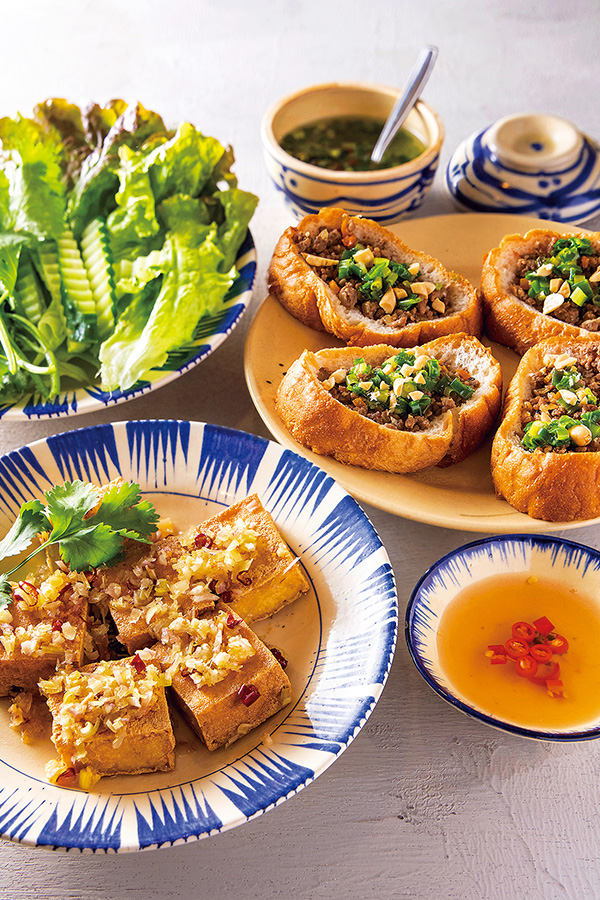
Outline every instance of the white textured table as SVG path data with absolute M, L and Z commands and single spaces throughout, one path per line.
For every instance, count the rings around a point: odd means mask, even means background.
M 401 634 L 395 660 L 383 697 L 362 733 L 335 765 L 305 791 L 256 821 L 207 841 L 138 855 L 87 856 L 36 851 L 5 843 L 0 845 L 0 898 L 159 900 L 166 898 L 295 898 L 494 900 L 501 898 L 591 898 L 600 896 L 600 747 L 594 743 L 566 746 L 529 742 L 492 731 L 447 707 L 421 680 L 410 662 Z M 598 11 L 584 0 L 523 4 L 521 0 L 467 0 L 363 3 L 269 0 L 149 0 L 104 0 L 23 0 L 2 6 L 2 69 L 0 111 L 27 113 L 35 102 L 53 94 L 80 102 L 123 95 L 160 111 L 169 123 L 187 119 L 235 146 L 240 186 L 257 192 L 262 200 L 252 225 L 260 261 L 254 307 L 262 300 L 267 262 L 277 237 L 290 220 L 268 180 L 261 161 L 259 121 L 266 106 L 285 93 L 315 81 L 360 79 L 397 85 L 408 72 L 422 43 L 437 43 L 441 55 L 425 95 L 444 120 L 447 134 L 440 172 L 420 215 L 453 212 L 442 178 L 443 169 L 458 141 L 500 116 L 521 111 L 551 112 L 569 117 L 590 134 L 600 138 Z M 46 423 L 0 424 L 0 452 L 68 428 L 124 418 L 182 417 L 219 423 L 268 436 L 248 397 L 243 374 L 243 343 L 251 312 L 232 337 L 196 370 L 158 392 L 100 414 Z M 415 524 L 366 508 L 390 553 L 397 577 L 401 614 L 414 583 L 428 564 L 475 535 Z M 598 530 L 588 526 L 568 536 L 600 547 Z M 226 365 L 230 386 L 211 394 L 205 386 L 217 380 Z

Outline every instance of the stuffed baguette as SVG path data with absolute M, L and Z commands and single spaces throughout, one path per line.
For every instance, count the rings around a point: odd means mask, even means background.
M 485 329 L 491 339 L 510 347 L 521 355 L 541 340 L 556 336 L 570 338 L 600 331 L 600 234 L 584 233 L 566 236 L 555 232 L 536 229 L 524 235 L 510 235 L 504 238 L 499 246 L 490 251 L 484 261 L 481 282 L 484 305 Z
M 292 365 L 281 382 L 276 399 L 276 410 L 295 440 L 319 454 L 331 456 L 344 463 L 397 473 L 408 473 L 433 465 L 447 466 L 460 461 L 478 446 L 492 426 L 500 409 L 501 373 L 499 364 L 474 336 L 452 335 L 439 338 L 424 345 L 404 350 L 387 345 L 364 348 L 359 355 L 350 347 L 323 350 L 316 353 L 305 351 Z
M 480 335 L 482 319 L 481 305 L 476 291 L 468 281 L 455 273 L 450 273 L 436 260 L 421 252 L 412 250 L 391 232 L 369 219 L 349 215 L 339 208 L 325 208 L 316 215 L 308 215 L 294 228 L 288 228 L 277 243 L 269 272 L 269 288 L 287 310 L 305 324 L 315 329 L 328 331 L 347 343 L 358 346 L 386 343 L 393 346 L 410 347 L 446 334 L 462 332 Z
M 507 391 L 502 421 L 493 441 L 491 459 L 492 477 L 496 491 L 518 510 L 536 518 L 559 522 L 600 516 L 600 338 L 589 336 L 570 339 L 556 338 L 541 342 L 524 355 Z

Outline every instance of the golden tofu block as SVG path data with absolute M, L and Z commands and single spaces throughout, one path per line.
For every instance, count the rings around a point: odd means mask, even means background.
M 96 574 L 91 602 L 105 602 L 115 623 L 120 641 L 131 655 L 157 640 L 152 630 L 152 616 L 156 611 L 153 607 L 155 601 L 161 599 L 156 586 L 163 582 L 174 583 L 179 578 L 172 564 L 180 558 L 184 550 L 182 543 L 173 535 L 153 544 L 128 541 L 125 558 L 115 566 L 99 569 Z M 188 591 L 178 595 L 177 609 L 184 614 L 190 613 L 193 608 L 213 607 L 215 598 L 201 600 Z M 145 578 L 149 582 L 143 602 L 138 597 L 143 590 L 140 586 Z
M 219 602 L 213 616 L 207 615 L 199 619 L 215 620 L 226 616 L 229 623 L 224 629 L 237 639 L 243 638 L 250 647 L 249 654 L 236 670 L 229 670 L 214 684 L 197 683 L 193 679 L 194 672 L 184 655 L 183 667 L 171 674 L 172 684 L 170 690 L 188 723 L 211 751 L 232 743 L 255 728 L 290 702 L 292 694 L 290 681 L 273 654 L 252 631 L 226 604 Z M 165 671 L 173 664 L 174 646 L 155 644 L 150 652 Z
M 65 692 L 47 694 L 47 702 L 53 721 L 51 737 L 57 751 L 65 764 L 76 768 L 89 767 L 100 776 L 134 774 L 167 771 L 174 769 L 174 755 L 175 741 L 164 687 L 155 685 L 153 689 L 153 702 L 151 707 L 140 716 L 134 707 L 130 713 L 118 711 L 126 718 L 123 733 L 117 739 L 114 732 L 107 727 L 105 715 L 101 715 L 98 730 L 82 745 L 78 740 L 82 726 L 66 727 L 63 714 L 68 710 L 69 683 L 67 679 Z M 132 668 L 133 656 L 118 661 L 104 662 L 84 667 L 77 675 L 88 679 L 93 677 L 101 667 L 109 666 L 114 670 Z M 110 698 L 111 690 L 119 688 L 119 683 L 115 677 L 112 684 L 108 681 L 104 692 Z M 88 722 L 91 718 L 89 713 L 83 716 Z M 95 694 L 100 697 L 102 692 Z
M 131 654 L 159 640 L 166 617 L 178 615 L 198 615 L 205 610 L 212 610 L 218 592 L 245 621 L 254 621 L 271 615 L 310 588 L 299 561 L 294 557 L 279 533 L 270 514 L 263 507 L 257 495 L 252 495 L 201 524 L 181 537 L 170 536 L 150 545 L 129 542 L 124 560 L 117 565 L 97 571 L 91 601 L 107 606 L 115 623 L 120 641 Z M 174 596 L 171 592 L 180 581 L 182 564 L 190 553 L 207 552 L 207 566 L 188 576 L 189 583 Z M 240 529 L 252 532 L 252 551 L 244 546 L 240 552 L 231 554 L 231 565 L 227 568 L 228 553 L 217 548 L 229 542 L 223 535 L 241 533 Z M 210 570 L 211 553 L 214 557 L 214 571 Z
M 201 524 L 196 530 L 213 537 L 223 525 L 235 523 L 240 518 L 258 534 L 257 547 L 252 563 L 247 572 L 230 583 L 226 601 L 245 622 L 250 623 L 270 616 L 308 590 L 310 586 L 299 561 L 292 553 L 280 534 L 271 515 L 263 506 L 258 496 L 253 494 Z
M 25 595 L 31 597 L 31 593 L 16 588 L 14 598 L 6 608 L 12 621 L 0 623 L 0 696 L 7 696 L 15 688 L 36 693 L 38 681 L 51 676 L 59 665 L 67 663 L 77 667 L 82 665 L 87 626 L 88 601 L 84 597 L 71 606 L 68 597 L 54 605 L 51 612 L 37 606 L 21 609 Z

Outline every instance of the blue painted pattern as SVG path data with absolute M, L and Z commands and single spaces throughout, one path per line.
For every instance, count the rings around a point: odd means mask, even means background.
M 398 612 L 394 576 L 385 550 L 363 511 L 328 475 L 305 459 L 259 437 L 200 423 L 168 421 L 131 421 L 58 434 L 0 459 L 0 511 L 6 528 L 23 501 L 41 493 L 58 480 L 77 478 L 103 481 L 118 474 L 140 483 L 143 490 L 155 490 L 229 504 L 256 490 L 302 560 L 314 588 L 320 638 L 304 684 L 294 684 L 295 701 L 274 729 L 270 745 L 260 742 L 231 763 L 181 785 L 144 792 L 119 796 L 101 782 L 90 795 L 46 786 L 27 773 L 27 755 L 20 752 L 17 761 L 0 760 L 0 832 L 11 839 L 43 846 L 108 852 L 163 846 L 211 835 L 260 814 L 308 784 L 340 754 L 360 730 L 381 694 L 392 660 L 396 640 Z
M 576 161 L 560 171 L 526 173 L 514 170 L 500 161 L 487 140 L 488 128 L 469 137 L 457 148 L 448 165 L 446 172 L 446 184 L 458 203 L 465 208 L 479 212 L 500 212 L 535 216 L 562 222 L 578 222 L 595 215 L 600 209 L 600 154 L 596 145 L 586 138 Z

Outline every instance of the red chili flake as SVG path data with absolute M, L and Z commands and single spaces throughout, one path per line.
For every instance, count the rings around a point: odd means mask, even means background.
M 548 679 L 546 682 L 546 686 L 551 696 L 564 696 L 564 688 L 562 680 L 556 679 Z
M 230 603 L 232 601 L 233 597 L 232 592 L 229 590 L 224 590 L 219 595 L 221 600 L 226 603 Z
M 137 652 L 131 659 L 131 664 L 135 669 L 138 674 L 143 673 L 146 669 L 146 665 Z
M 62 627 L 63 623 L 60 619 L 56 618 L 55 618 L 52 623 L 52 631 L 55 632 L 62 632 Z
M 284 669 L 288 666 L 288 661 L 283 655 L 276 647 L 271 648 L 271 652 L 282 668 Z
M 534 620 L 533 624 L 543 637 L 545 637 L 554 630 L 554 626 L 546 616 L 544 616 L 536 620 Z
M 242 622 L 241 618 L 236 616 L 231 610 L 228 614 L 226 622 L 227 626 L 231 629 L 235 628 L 238 625 Z
M 60 785 L 65 784 L 72 784 L 77 777 L 77 773 L 75 768 L 71 767 L 67 769 L 56 778 L 56 783 Z
M 237 579 L 242 585 L 248 586 L 252 583 L 252 579 L 250 575 L 246 572 L 241 572 L 237 575 Z
M 248 707 L 254 703 L 259 698 L 260 694 L 254 685 L 248 684 L 250 685 L 243 684 L 238 691 L 238 697 L 244 705 Z
M 496 645 L 488 645 L 488 651 L 487 655 L 489 656 L 491 665 L 500 665 L 498 664 L 506 665 L 508 657 L 505 646 L 501 644 Z
M 202 548 L 204 547 L 211 548 L 215 545 L 213 539 L 209 536 L 201 532 L 199 532 L 194 539 L 194 544 L 196 548 Z

